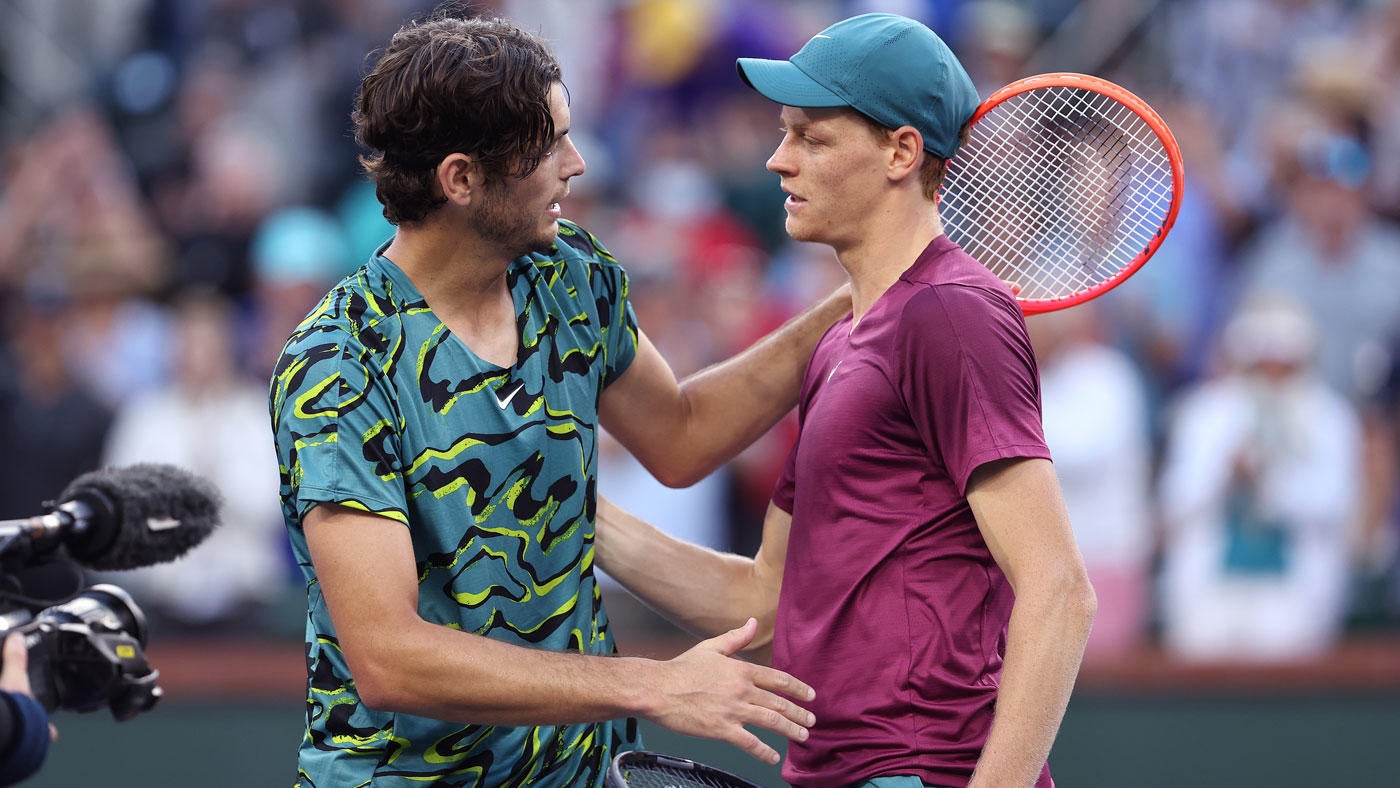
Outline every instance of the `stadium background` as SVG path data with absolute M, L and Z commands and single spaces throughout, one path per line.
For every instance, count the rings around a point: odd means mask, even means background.
M 1144 462 L 1139 517 L 1101 524 L 1076 516 L 1088 553 L 1099 548 L 1111 576 L 1099 593 L 1130 637 L 1091 653 L 1051 760 L 1059 783 L 1068 786 L 1394 785 L 1389 755 L 1400 723 L 1400 610 L 1395 581 L 1400 250 L 1400 4 L 1381 0 L 798 0 L 507 0 L 474 4 L 544 33 L 561 59 L 572 98 L 573 134 L 588 163 L 564 210 L 603 239 L 631 271 L 640 323 L 682 374 L 729 355 L 774 326 L 840 277 L 829 251 L 786 242 L 777 180 L 761 166 L 778 139 L 776 110 L 739 85 L 734 56 L 785 57 L 829 22 L 860 11 L 891 10 L 924 19 L 955 47 L 984 94 L 1016 77 L 1052 70 L 1091 72 L 1123 83 L 1162 111 L 1184 148 L 1189 192 L 1177 229 L 1143 273 L 1060 330 L 1125 360 L 1143 404 L 1131 442 L 1102 447 L 1073 488 L 1121 487 L 1112 471 Z M 267 373 L 283 338 L 319 295 L 391 232 L 356 167 L 347 111 L 367 54 L 428 3 L 411 0 L 4 0 L 0 51 L 0 518 L 32 515 L 72 477 L 103 462 L 174 461 L 217 480 L 231 502 L 220 538 L 169 570 L 103 577 L 130 589 L 151 618 L 150 656 L 168 696 L 154 711 L 120 724 L 104 713 L 55 715 L 61 735 L 33 786 L 289 785 L 302 721 L 301 590 L 282 543 L 264 401 Z M 1352 446 L 1359 466 L 1328 540 L 1347 560 L 1332 607 L 1302 598 L 1293 619 L 1319 619 L 1306 646 L 1271 655 L 1228 641 L 1209 659 L 1185 652 L 1173 641 L 1162 567 L 1177 545 L 1166 481 L 1179 403 L 1233 370 L 1228 325 L 1283 258 L 1302 266 L 1333 259 L 1328 290 L 1291 293 L 1319 336 L 1318 373 L 1362 428 Z M 763 505 L 794 428 L 787 422 L 718 475 L 686 491 L 662 491 L 613 447 L 604 462 L 602 488 L 626 505 L 697 541 L 751 551 Z M 687 640 L 613 590 L 610 606 L 625 650 L 666 656 Z M 654 731 L 650 747 L 719 764 L 777 785 L 776 773 L 723 746 Z M 1060 435 L 1103 433 L 1100 413 L 1046 413 Z M 1300 225 L 1324 250 L 1309 257 L 1287 232 Z M 1283 336 L 1264 333 L 1262 353 L 1298 352 Z M 1080 381 L 1103 391 L 1122 381 Z M 1144 590 L 1143 605 L 1117 605 Z

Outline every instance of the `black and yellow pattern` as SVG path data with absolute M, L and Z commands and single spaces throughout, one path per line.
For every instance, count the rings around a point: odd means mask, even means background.
M 300 517 L 318 502 L 335 502 L 401 521 L 412 533 L 419 576 L 421 616 L 430 621 L 523 646 L 603 655 L 615 652 L 594 574 L 594 498 L 597 463 L 597 408 L 602 389 L 627 368 L 636 353 L 637 329 L 627 295 L 627 275 L 595 238 L 571 223 L 562 222 L 554 251 L 515 260 L 506 276 L 516 305 L 520 342 L 516 365 L 504 369 L 485 362 L 445 328 L 401 269 L 379 255 L 332 290 L 291 336 L 272 380 L 271 410 L 282 476 L 282 502 L 292 544 L 308 583 L 307 663 L 308 669 L 307 728 L 300 755 L 299 784 L 305 788 L 405 785 L 464 786 L 602 786 L 609 753 L 638 746 L 634 721 L 547 727 L 464 726 L 368 709 L 360 703 L 329 618 L 299 525 Z

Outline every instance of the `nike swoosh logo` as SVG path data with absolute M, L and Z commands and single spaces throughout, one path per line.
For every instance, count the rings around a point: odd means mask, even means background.
M 497 403 L 499 408 L 504 411 L 514 397 L 523 387 L 523 382 L 520 382 L 509 394 L 502 398 L 498 395 L 497 398 Z
M 816 34 L 818 35 L 812 36 L 815 38 L 828 39 L 832 38 L 829 36 L 820 34 Z
M 836 365 L 832 368 L 827 377 L 825 381 L 829 382 L 841 365 L 842 361 L 838 361 Z

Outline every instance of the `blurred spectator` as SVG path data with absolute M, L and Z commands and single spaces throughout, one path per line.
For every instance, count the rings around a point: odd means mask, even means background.
M 723 274 L 730 266 L 743 264 L 761 251 L 756 237 L 724 206 L 717 184 L 692 153 L 691 130 L 669 125 L 654 130 L 644 150 L 639 152 L 635 170 L 629 182 L 628 207 L 615 232 L 612 250 L 632 273 L 679 277 L 693 285 Z
M 129 395 L 157 384 L 165 373 L 162 313 L 147 300 L 165 284 L 168 245 L 146 212 L 126 161 L 104 120 L 90 109 L 78 108 L 65 111 L 18 147 L 0 202 L 0 287 L 61 291 L 74 302 L 63 337 L 71 370 L 110 407 Z
M 326 212 L 306 206 L 297 206 L 272 213 L 260 224 L 252 240 L 250 253 L 253 267 L 253 300 L 256 313 L 255 329 L 248 367 L 259 379 L 268 378 L 285 342 L 295 328 L 333 284 L 367 259 L 374 249 L 352 264 L 344 226 Z M 390 229 L 378 243 L 386 242 L 392 235 L 392 225 Z
M 1365 58 L 1359 70 L 1361 78 L 1368 80 L 1368 101 L 1366 105 L 1373 137 L 1372 143 L 1376 158 L 1376 172 L 1373 181 L 1372 199 L 1378 210 L 1392 218 L 1400 218 L 1400 3 L 1395 0 L 1383 0 L 1370 4 L 1361 24 L 1361 39 L 1353 44 L 1357 53 Z
M 188 178 L 169 199 L 177 206 L 171 226 L 179 245 L 177 280 L 184 286 L 212 286 L 231 294 L 242 294 L 248 287 L 249 272 L 246 265 L 251 237 L 262 220 L 285 200 L 285 157 L 277 141 L 252 116 L 226 118 L 199 138 L 192 153 Z
M 1346 399 L 1317 376 L 1312 359 L 1317 348 L 1318 324 L 1292 301 L 1259 299 L 1248 302 L 1224 331 L 1224 350 L 1231 368 L 1223 375 L 1186 391 L 1172 421 L 1160 492 L 1165 527 L 1162 602 L 1165 642 L 1172 653 L 1188 659 L 1290 659 L 1326 652 L 1341 633 L 1349 584 L 1349 554 L 1358 512 L 1361 445 L 1357 415 Z
M 1266 110 L 1288 94 L 1296 60 L 1305 43 L 1317 37 L 1348 33 L 1352 27 L 1346 0 L 1187 0 L 1168 6 L 1169 19 L 1164 29 L 1171 46 L 1169 60 L 1175 82 L 1190 99 L 1201 101 L 1207 108 L 1225 154 L 1222 162 L 1227 184 L 1236 192 L 1231 201 L 1263 212 L 1271 202 L 1266 153 L 1260 148 L 1267 130 Z
M 60 294 L 30 293 L 27 298 L 5 305 L 3 328 L 11 352 L 8 360 L 0 359 L 0 520 L 41 514 L 43 501 L 55 499 L 76 476 L 98 468 L 112 415 L 108 409 L 71 371 L 66 346 L 71 329 L 71 306 Z
M 1099 335 L 1097 306 L 1093 303 L 1027 318 L 1027 326 L 1040 369 L 1043 425 L 1072 526 L 1100 603 L 1084 658 L 1092 660 L 1123 658 L 1145 641 L 1150 606 L 1152 542 L 1149 415 L 1141 375 L 1127 356 L 1104 343 Z
M 1400 623 L 1400 493 L 1397 489 L 1400 485 L 1400 335 L 1390 342 L 1387 358 L 1388 373 L 1377 395 L 1366 407 L 1366 462 L 1368 493 L 1365 503 L 1365 531 L 1357 549 L 1361 572 L 1358 599 L 1354 611 L 1358 622 L 1371 625 Z
M 95 3 L 90 0 L 11 0 L 5 4 L 5 23 L 0 26 L 0 72 L 5 75 L 0 92 L 0 140 L 7 136 L 7 131 L 21 134 L 33 128 L 52 108 L 82 103 L 89 99 L 94 74 L 108 72 L 142 35 L 142 19 L 150 10 L 155 0 L 111 0 Z
M 1028 64 L 1040 37 L 1032 11 L 1024 4 L 1007 0 L 973 0 L 962 7 L 959 28 L 961 35 L 957 50 L 984 101 L 991 93 L 1016 80 L 1031 75 Z
M 1352 36 L 1334 34 L 1312 38 L 1300 44 L 1291 79 L 1291 92 L 1297 100 L 1318 114 L 1328 131 L 1344 136 L 1349 136 L 1367 143 L 1373 138 L 1371 114 L 1376 97 L 1375 77 L 1369 70 L 1368 54 Z
M 772 154 L 779 138 L 779 123 L 771 103 L 751 90 L 718 100 L 710 112 L 700 119 L 694 136 L 706 170 L 714 180 L 725 205 L 753 236 L 765 252 L 773 254 L 789 241 L 784 226 L 786 214 L 783 204 L 786 195 L 782 192 L 778 176 L 766 170 L 765 163 Z
M 151 295 L 165 282 L 167 245 L 146 211 L 126 158 L 118 146 L 105 119 L 91 108 L 81 105 L 62 110 L 32 136 L 18 143 L 3 175 L 4 189 L 0 197 L 0 282 L 18 286 L 34 274 L 44 277 L 53 285 L 76 285 L 94 274 L 112 280 L 127 295 Z
M 163 462 L 183 467 L 212 481 L 224 497 L 221 525 L 205 543 L 175 562 L 123 573 L 113 579 L 129 589 L 150 617 L 154 636 L 188 631 L 257 633 L 269 625 L 267 605 L 286 599 L 278 596 L 292 586 L 291 564 L 285 543 L 277 500 L 278 470 L 271 442 L 264 384 L 242 378 L 236 370 L 232 345 L 232 312 L 225 300 L 213 295 L 188 295 L 181 300 L 176 311 L 175 377 L 170 385 L 134 399 L 119 409 L 105 452 L 106 464 L 123 465 L 139 462 Z
M 370 259 L 381 245 L 394 236 L 394 226 L 383 217 L 383 206 L 378 202 L 373 184 L 364 178 L 357 178 L 340 194 L 335 206 L 335 213 L 344 234 L 344 242 L 347 247 L 344 268 L 338 272 L 330 272 L 337 278 L 353 271 Z M 255 276 L 261 278 L 255 249 L 254 258 Z M 593 163 L 594 159 L 586 156 L 590 174 L 596 169 Z M 573 217 L 577 214 L 570 210 L 564 215 Z
M 163 307 L 148 299 L 130 295 L 104 269 L 96 269 L 74 286 L 71 296 L 73 303 L 66 340 L 65 354 L 79 378 L 109 407 L 115 408 L 131 397 L 148 391 L 164 382 L 170 371 L 169 317 Z
M 1388 438 L 1389 411 L 1373 406 L 1385 378 L 1390 339 L 1400 335 L 1400 247 L 1400 226 L 1378 214 L 1367 198 L 1373 171 L 1371 154 L 1361 139 L 1338 131 L 1350 113 L 1336 108 L 1356 104 L 1352 101 L 1334 100 L 1320 127 L 1305 114 L 1293 119 L 1295 127 L 1279 136 L 1278 184 L 1285 199 L 1286 213 L 1262 231 L 1244 260 L 1245 292 L 1276 291 L 1289 294 L 1325 329 L 1319 338 L 1318 371 L 1329 384 L 1359 406 L 1363 421 L 1360 508 L 1361 531 L 1353 545 L 1369 577 L 1384 578 L 1392 569 L 1396 552 L 1388 547 L 1397 477 L 1396 444 Z M 1315 86 L 1311 93 L 1317 105 L 1328 92 Z M 1343 85 L 1352 85 L 1350 76 L 1331 79 Z M 1331 93 L 1344 95 L 1361 89 L 1332 89 Z M 1312 83 L 1327 81 L 1314 75 Z
M 1286 193 L 1285 213 L 1262 231 L 1244 257 L 1245 293 L 1280 292 L 1293 297 L 1325 331 L 1319 337 L 1317 371 L 1330 386 L 1357 401 L 1374 392 L 1381 372 L 1372 361 L 1378 348 L 1400 329 L 1400 249 L 1400 228 L 1376 215 L 1367 202 L 1365 190 L 1371 171 L 1371 156 L 1360 140 L 1320 129 L 1301 132 L 1284 160 L 1278 181 Z

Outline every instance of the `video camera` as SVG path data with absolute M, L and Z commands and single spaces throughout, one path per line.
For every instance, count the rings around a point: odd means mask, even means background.
M 116 720 L 126 720 L 153 707 L 163 693 L 143 651 L 148 635 L 145 616 L 127 592 L 113 584 L 94 584 L 62 599 L 26 594 L 18 577 L 49 566 L 71 571 L 80 586 L 82 573 L 69 560 L 100 570 L 134 569 L 176 559 L 207 537 L 218 523 L 219 495 L 209 482 L 171 465 L 143 464 L 88 473 L 73 481 L 55 502 L 45 503 L 46 514 L 21 520 L 0 521 L 0 640 L 12 632 L 22 632 L 28 653 L 28 672 L 33 695 L 49 712 L 60 708 L 88 713 L 107 704 Z
M 30 684 L 34 698 L 49 711 L 59 708 L 85 712 L 92 711 L 107 703 L 116 719 L 122 721 L 150 709 L 164 693 L 156 683 L 159 672 L 149 667 L 143 652 L 148 637 L 144 615 L 125 591 L 115 585 L 99 584 L 84 589 L 68 601 L 33 612 L 25 607 L 0 614 L 0 639 L 14 630 L 23 634 L 28 654 Z

